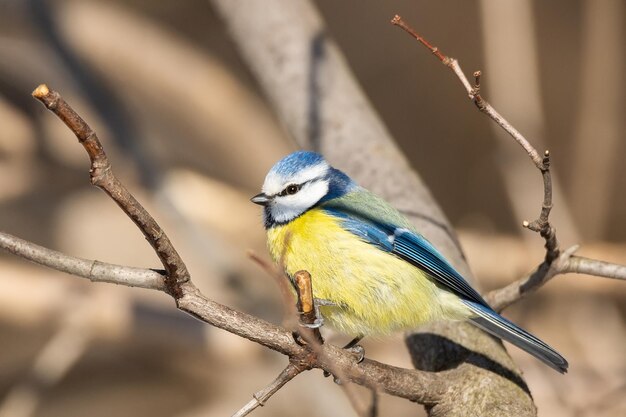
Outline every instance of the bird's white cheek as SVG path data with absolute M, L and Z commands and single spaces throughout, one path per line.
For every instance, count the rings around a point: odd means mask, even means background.
M 328 181 L 324 180 L 320 180 L 310 183 L 306 183 L 298 193 L 289 197 L 295 197 L 294 202 L 306 210 L 314 205 L 327 194 L 329 189 L 329 185 Z

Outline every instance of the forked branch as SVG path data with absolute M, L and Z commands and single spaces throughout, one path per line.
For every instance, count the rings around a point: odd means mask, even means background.
M 550 154 L 547 149 L 542 157 L 526 138 L 503 117 L 482 97 L 480 81 L 482 75 L 481 71 L 474 71 L 474 84 L 472 85 L 462 70 L 457 60 L 444 54 L 409 26 L 400 16 L 396 15 L 390 22 L 403 29 L 424 46 L 432 52 L 435 57 L 447 67 L 451 69 L 464 87 L 470 100 L 484 113 L 505 130 L 526 152 L 535 166 L 540 171 L 543 180 L 544 196 L 539 217 L 532 222 L 524 221 L 522 226 L 540 234 L 545 242 L 546 253 L 544 260 L 533 273 L 505 287 L 487 294 L 486 298 L 495 309 L 499 311 L 519 300 L 528 294 L 538 289 L 556 275 L 570 272 L 577 273 L 584 273 L 601 277 L 620 279 L 626 279 L 626 266 L 614 264 L 582 257 L 574 256 L 577 246 L 561 252 L 556 234 L 556 230 L 550 223 L 549 216 L 553 206 L 552 199 L 552 181 L 550 169 Z
M 307 271 L 299 271 L 294 275 L 294 280 L 297 296 L 297 313 L 300 319 L 299 322 L 303 330 L 308 333 L 302 335 L 302 340 L 313 340 L 320 346 L 323 342 L 319 329 L 320 320 L 317 316 L 313 297 L 311 277 Z M 290 361 L 286 368 L 267 386 L 254 394 L 252 399 L 231 417 L 244 417 L 260 406 L 264 406 L 267 401 L 286 384 L 302 372 L 310 369 L 306 363 L 295 361 Z M 276 271 L 269 270 L 272 275 Z M 257 260 L 262 263 L 258 257 Z M 307 332 L 312 331 L 312 334 Z
M 167 236 L 155 220 L 131 194 L 112 172 L 111 165 L 95 131 L 73 110 L 57 92 L 49 90 L 46 85 L 42 84 L 33 91 L 32 95 L 41 102 L 51 111 L 61 119 L 76 136 L 79 142 L 85 149 L 91 161 L 90 175 L 92 184 L 100 188 L 115 201 L 118 205 L 137 226 L 155 251 L 166 271 L 165 280 L 167 291 L 177 299 L 181 296 L 180 284 L 188 281 L 190 277 L 186 266 Z
M 135 223 L 155 250 L 165 269 L 162 273 L 158 271 L 109 264 L 77 258 L 41 247 L 5 233 L 0 233 L 0 247 L 23 258 L 51 268 L 93 280 L 165 291 L 173 297 L 179 309 L 207 323 L 257 343 L 286 355 L 297 370 L 319 368 L 340 377 L 345 382 L 349 381 L 420 403 L 432 404 L 442 399 L 451 380 L 461 378 L 468 369 L 462 368 L 438 374 L 394 367 L 366 359 L 356 366 L 353 355 L 333 345 L 318 343 L 314 349 L 297 343 L 290 331 L 255 317 L 220 304 L 202 295 L 192 282 L 186 266 L 165 233 L 153 218 L 137 201 L 114 175 L 109 161 L 96 134 L 88 125 L 56 92 L 41 84 L 32 94 L 60 118 L 78 138 L 90 157 L 92 183 L 105 191 Z M 287 376 L 294 375 L 295 370 L 288 367 L 284 372 Z M 284 384 L 288 378 L 281 377 L 276 385 Z M 318 339 L 313 330 L 314 340 Z

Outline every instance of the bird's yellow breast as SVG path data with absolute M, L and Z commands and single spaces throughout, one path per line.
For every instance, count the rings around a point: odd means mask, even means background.
M 463 319 L 467 317 L 466 309 L 453 295 L 438 288 L 426 273 L 392 254 L 362 240 L 354 234 L 342 228 L 340 220 L 316 208 L 308 211 L 285 225 L 272 227 L 268 231 L 268 243 L 271 254 L 276 262 L 282 262 L 287 273 L 291 275 L 300 270 L 306 270 L 312 275 L 314 297 L 332 302 L 335 307 L 322 307 L 323 316 L 332 325 L 345 333 L 353 335 L 365 335 L 375 333 L 388 333 L 395 330 L 414 328 L 424 323 L 442 319 Z

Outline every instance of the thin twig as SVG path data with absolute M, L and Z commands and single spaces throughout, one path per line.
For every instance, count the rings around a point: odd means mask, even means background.
M 626 266 L 616 264 L 584 257 L 576 256 L 572 256 L 566 266 L 564 272 L 584 274 L 598 276 L 620 280 L 626 280 Z
M 46 85 L 42 84 L 33 91 L 32 95 L 60 118 L 77 137 L 79 142 L 85 149 L 91 161 L 90 175 L 92 184 L 100 188 L 115 201 L 118 205 L 137 226 L 155 251 L 166 271 L 166 281 L 167 289 L 175 298 L 179 298 L 182 294 L 179 286 L 190 279 L 187 268 L 166 234 L 154 219 L 128 191 L 112 172 L 110 163 L 96 134 L 86 122 L 72 109 L 58 93 L 49 89 Z
M 321 350 L 320 348 L 323 343 L 323 339 L 319 331 L 321 320 L 317 317 L 312 290 L 311 275 L 306 271 L 298 271 L 294 276 L 294 281 L 297 294 L 297 312 L 300 318 L 299 322 L 302 327 L 298 331 L 302 337 L 316 353 Z M 303 371 L 311 369 L 306 363 L 294 361 L 290 361 L 288 365 L 277 377 L 274 381 L 267 386 L 253 395 L 253 399 L 231 417 L 242 417 L 248 414 L 258 407 L 264 405 L 270 397 L 277 392 L 288 382 Z M 274 268 L 249 250 L 248 255 L 270 273 L 283 281 L 285 277 L 284 274 L 276 273 L 276 268 Z
M 474 72 L 474 86 L 472 86 L 462 70 L 457 60 L 442 53 L 438 49 L 433 47 L 410 27 L 400 16 L 396 15 L 392 20 L 393 24 L 400 27 L 425 46 L 431 51 L 436 50 L 435 56 L 446 66 L 452 70 L 463 85 L 471 101 L 476 105 L 478 109 L 489 117 L 509 134 L 526 152 L 542 175 L 544 183 L 544 200 L 540 217 L 532 222 L 524 221 L 523 226 L 541 234 L 546 242 L 546 261 L 551 262 L 558 257 L 559 253 L 558 243 L 554 229 L 550 224 L 548 218 L 552 205 L 552 186 L 550 170 L 550 152 L 545 151 L 543 158 L 524 136 L 491 106 L 480 94 L 481 89 L 480 82 L 482 74 L 479 70 Z
M 576 245 L 561 252 L 555 260 L 549 263 L 545 261 L 540 265 L 530 274 L 511 283 L 506 286 L 490 292 L 484 297 L 488 302 L 496 311 L 500 311 L 530 294 L 538 289 L 554 277 L 558 275 L 570 273 L 585 274 L 600 277 L 622 280 L 626 280 L 626 266 L 573 255 L 580 248 Z
M 321 317 L 318 317 L 317 310 L 313 296 L 311 275 L 306 271 L 297 271 L 294 275 L 294 281 L 297 292 L 297 307 L 300 318 L 299 322 L 301 326 L 299 332 L 308 342 L 312 342 L 315 348 L 324 343 L 319 329 L 323 323 Z
M 319 329 L 323 323 L 322 318 L 318 316 L 318 309 L 315 304 L 315 300 L 313 297 L 313 286 L 311 276 L 307 271 L 299 271 L 294 274 L 294 281 L 296 289 L 298 301 L 298 312 L 300 316 L 300 322 L 301 326 L 298 331 L 299 335 L 303 338 L 315 355 L 321 356 L 325 355 L 323 348 L 324 341 L 320 333 Z M 367 405 L 363 403 L 350 381 L 349 377 L 345 374 L 341 368 L 334 366 L 331 360 L 329 374 L 334 375 L 335 382 L 341 385 L 344 393 L 347 397 L 357 414 L 362 417 L 368 417 L 369 414 Z M 372 388 L 374 392 L 377 390 Z
M 293 286 L 290 285 L 288 277 L 284 274 L 284 269 L 282 270 L 272 263 L 261 257 L 252 250 L 248 250 L 247 254 L 250 259 L 258 265 L 271 277 L 272 277 L 279 287 L 283 301 L 284 315 L 283 324 L 287 327 L 292 327 L 294 324 L 294 319 L 296 315 L 296 305 L 294 301 Z
M 542 159 L 534 148 L 522 134 L 518 131 L 487 102 L 480 94 L 480 72 L 475 72 L 474 74 L 478 73 L 478 77 L 475 76 L 478 89 L 473 87 L 463 72 L 457 60 L 442 53 L 438 48 L 434 47 L 406 23 L 397 15 L 390 21 L 395 25 L 403 29 L 422 44 L 428 48 L 443 64 L 452 70 L 463 85 L 470 99 L 476 104 L 478 108 L 492 119 L 508 133 L 523 147 L 538 169 L 542 169 Z
M 532 222 L 524 221 L 522 226 L 538 233 L 544 238 L 546 251 L 545 260 L 548 264 L 553 261 L 560 255 L 559 243 L 556 234 L 555 228 L 550 224 L 549 217 L 551 210 L 553 206 L 552 201 L 552 182 L 550 168 L 550 153 L 546 149 L 540 169 L 544 185 L 544 197 L 540 214 L 538 218 Z
M 537 289 L 558 274 L 569 272 L 586 273 L 602 277 L 622 279 L 626 274 L 626 267 L 610 263 L 572 256 L 577 247 L 561 252 L 555 229 L 548 219 L 553 206 L 552 199 L 552 182 L 550 168 L 550 152 L 546 150 L 542 158 L 526 138 L 492 107 L 480 94 L 481 89 L 480 82 L 482 74 L 479 70 L 474 72 L 474 86 L 471 85 L 461 68 L 456 59 L 447 56 L 427 41 L 397 15 L 390 22 L 403 29 L 427 48 L 445 65 L 451 69 L 462 83 L 470 99 L 474 102 L 478 109 L 489 117 L 505 130 L 525 151 L 542 174 L 544 194 L 540 216 L 532 222 L 524 221 L 522 226 L 540 234 L 545 242 L 546 253 L 544 260 L 533 273 L 514 282 L 503 288 L 493 291 L 487 295 L 487 299 L 494 308 L 499 311 Z
M 232 415 L 232 417 L 244 417 L 260 406 L 264 406 L 267 401 L 273 395 L 296 376 L 304 370 L 298 368 L 295 364 L 290 362 L 288 366 L 279 374 L 275 380 L 266 387 L 253 394 L 253 399 L 243 406 L 242 408 Z
M 155 270 L 116 265 L 93 260 L 88 260 L 67 255 L 32 243 L 0 231 L 0 247 L 15 255 L 47 267 L 63 272 L 88 279 L 94 282 L 105 282 L 149 289 L 164 291 L 166 287 L 163 274 Z
M 390 22 L 393 24 L 400 27 L 407 32 L 428 49 L 443 63 L 446 65 L 449 65 L 449 58 L 444 55 L 440 52 L 438 48 L 432 45 L 425 39 L 421 36 L 412 28 L 405 23 L 399 15 L 395 15 Z

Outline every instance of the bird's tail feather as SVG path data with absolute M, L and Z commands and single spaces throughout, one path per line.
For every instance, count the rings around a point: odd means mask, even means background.
M 470 318 L 473 324 L 493 335 L 509 342 L 539 359 L 554 369 L 561 373 L 567 373 L 568 361 L 552 348 L 539 339 L 498 314 L 490 308 L 480 304 L 466 300 L 463 301 L 477 317 Z

